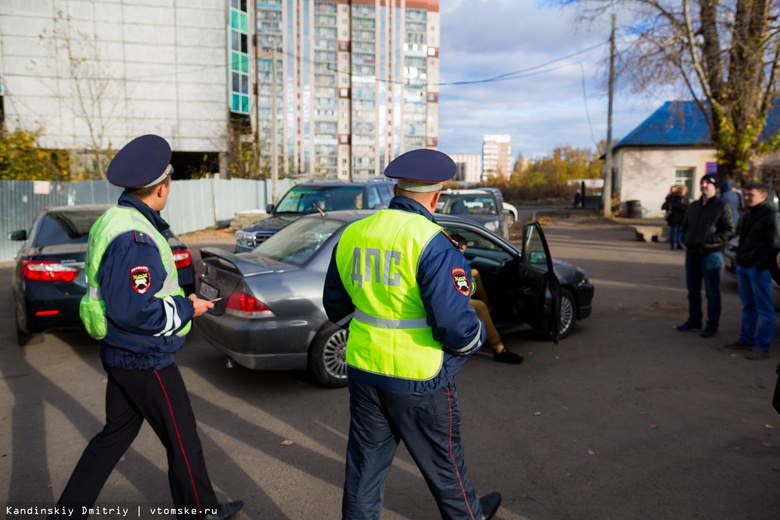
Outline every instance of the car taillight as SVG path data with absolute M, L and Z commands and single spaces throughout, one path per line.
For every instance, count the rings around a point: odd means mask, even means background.
M 173 256 L 175 261 L 175 265 L 177 269 L 181 269 L 190 266 L 192 263 L 192 259 L 190 251 L 187 248 L 182 250 L 178 250 L 173 252 Z
M 24 279 L 32 281 L 55 282 L 73 282 L 79 273 L 79 269 L 64 265 L 55 261 L 26 260 L 23 263 L 23 275 Z
M 236 291 L 229 298 L 226 309 L 226 313 L 236 316 L 250 318 L 255 318 L 273 316 L 272 311 L 261 301 L 246 293 Z

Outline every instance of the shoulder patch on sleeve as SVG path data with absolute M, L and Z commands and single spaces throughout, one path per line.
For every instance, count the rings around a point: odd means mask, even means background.
M 452 278 L 453 284 L 456 289 L 461 294 L 468 297 L 471 295 L 471 285 L 469 281 L 468 277 L 464 269 L 458 267 L 452 269 Z
M 132 267 L 130 271 L 131 285 L 134 291 L 140 294 L 146 293 L 150 286 L 151 280 L 151 275 L 149 267 L 145 265 L 137 265 L 139 266 Z

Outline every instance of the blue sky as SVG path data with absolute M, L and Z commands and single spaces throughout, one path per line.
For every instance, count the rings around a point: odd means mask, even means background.
M 524 0 L 440 0 L 441 25 L 439 149 L 446 153 L 481 153 L 482 135 L 487 134 L 509 134 L 512 138 L 512 153 L 515 159 L 520 152 L 526 158 L 546 156 L 555 146 L 564 145 L 595 149 L 595 142 L 606 138 L 607 120 L 607 91 L 609 20 L 605 18 L 594 23 L 577 22 L 574 7 L 556 7 L 552 1 Z M 617 93 L 613 106 L 613 139 L 623 137 L 662 105 L 665 99 L 651 94 L 637 95 L 622 89 Z M 520 78 L 466 85 L 451 85 L 456 82 L 481 80 L 538 67 Z

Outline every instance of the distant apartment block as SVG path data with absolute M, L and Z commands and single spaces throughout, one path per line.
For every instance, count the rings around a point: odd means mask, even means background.
M 483 138 L 482 161 L 483 165 L 482 176 L 483 180 L 493 177 L 499 177 L 508 180 L 512 172 L 511 137 L 510 135 L 485 135 Z
M 380 177 L 388 162 L 401 153 L 418 148 L 438 148 L 438 100 L 440 27 L 439 0 L 262 0 L 257 3 L 257 78 L 258 116 L 263 155 L 271 156 L 274 143 L 280 160 L 288 171 L 312 173 L 342 179 Z
M 454 180 L 470 183 L 477 183 L 481 180 L 482 168 L 482 156 L 475 154 L 471 155 L 467 154 L 454 154 L 450 156 L 456 165 L 456 174 Z

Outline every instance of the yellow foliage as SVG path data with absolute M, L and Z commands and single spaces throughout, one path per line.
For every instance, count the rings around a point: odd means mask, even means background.
M 44 133 L 40 129 L 35 131 L 17 130 L 10 132 L 3 130 L 0 134 L 0 180 L 40 180 L 59 181 L 68 180 L 68 162 L 66 154 L 58 154 L 54 151 L 38 148 L 37 139 Z

